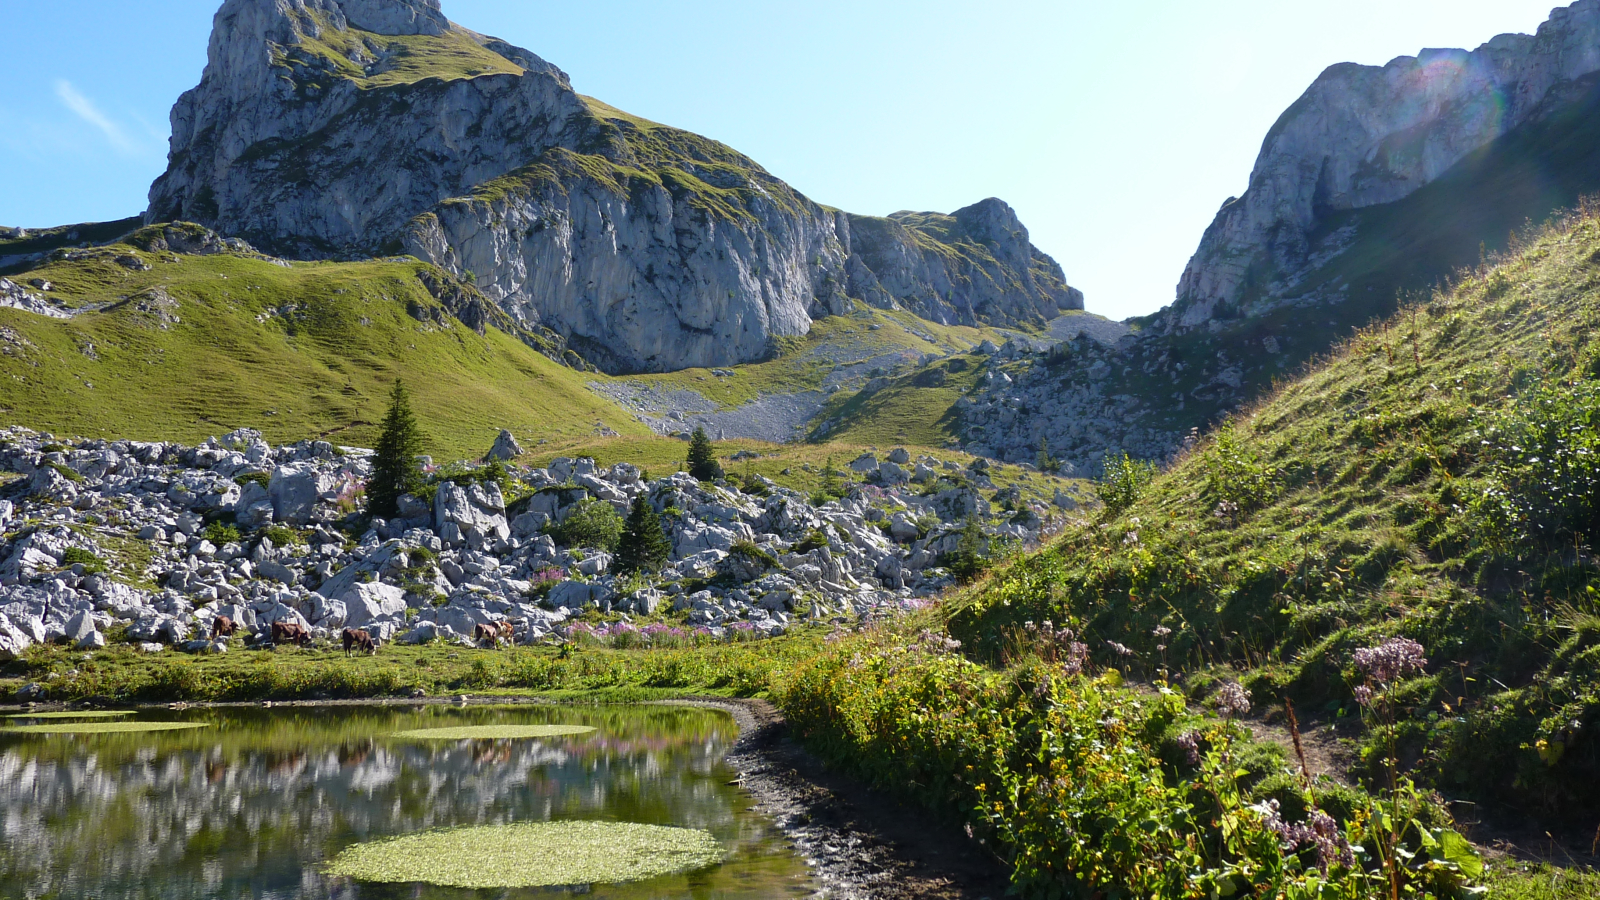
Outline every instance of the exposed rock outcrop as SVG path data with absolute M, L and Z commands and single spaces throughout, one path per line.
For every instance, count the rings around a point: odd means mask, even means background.
M 1584 0 L 1555 10 L 1535 35 L 1501 34 L 1474 51 L 1427 49 L 1415 57 L 1400 57 L 1381 67 L 1341 64 L 1330 67 L 1278 121 L 1265 140 L 1245 193 L 1224 203 L 1182 276 L 1176 303 L 1157 317 L 1166 328 L 1187 329 L 1221 318 L 1258 315 L 1305 292 L 1296 286 L 1310 269 L 1325 265 L 1349 246 L 1353 234 L 1325 227 L 1337 213 L 1395 202 L 1439 178 L 1469 154 L 1559 106 L 1578 80 L 1600 71 L 1600 0 Z
M 530 52 L 450 24 L 432 0 L 227 0 L 216 16 L 205 76 L 174 106 L 170 168 L 152 187 L 146 222 L 191 220 L 246 238 L 273 253 L 316 258 L 410 252 L 471 283 L 521 330 L 554 332 L 591 362 L 614 373 L 750 362 L 770 352 L 773 337 L 804 335 L 816 317 L 849 311 L 852 297 L 882 306 L 901 305 L 945 322 L 1035 323 L 1082 303 L 1053 260 L 1035 249 L 1009 206 L 990 199 L 949 216 L 901 213 L 886 221 L 855 217 L 818 205 L 725 145 L 623 113 L 574 92 L 565 74 Z

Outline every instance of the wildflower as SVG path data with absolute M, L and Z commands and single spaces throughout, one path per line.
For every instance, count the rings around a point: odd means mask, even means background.
M 1199 732 L 1191 730 L 1180 735 L 1175 739 L 1179 748 L 1185 751 L 1185 758 L 1189 765 L 1194 766 L 1200 764 Z
M 1355 688 L 1354 693 L 1355 698 L 1360 705 L 1365 706 L 1370 706 L 1373 696 L 1373 691 L 1368 685 L 1362 685 Z
M 1107 645 L 1111 648 L 1114 653 L 1120 657 L 1126 658 L 1134 655 L 1134 651 L 1130 648 L 1120 643 L 1112 641 L 1106 641 Z
M 1249 712 L 1251 707 L 1251 693 L 1236 682 L 1229 682 L 1221 687 L 1216 693 L 1214 697 L 1218 710 L 1228 716 L 1243 715 Z
M 1418 643 L 1409 639 L 1396 637 L 1390 639 L 1377 647 L 1359 649 L 1353 654 L 1356 668 L 1377 684 L 1390 684 L 1411 673 L 1424 670 L 1428 662 L 1424 655 L 1424 648 Z
M 1169 635 L 1173 632 L 1169 627 L 1162 625 L 1155 627 L 1152 633 L 1154 637 L 1161 638 Z

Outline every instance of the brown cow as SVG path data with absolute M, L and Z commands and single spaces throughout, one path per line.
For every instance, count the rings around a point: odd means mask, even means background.
M 354 649 L 359 649 L 373 656 L 377 651 L 377 640 L 365 629 L 356 629 L 344 628 L 341 635 L 344 649 L 348 657 L 352 655 Z
M 310 630 L 297 622 L 291 621 L 276 621 L 271 624 L 271 639 L 274 644 L 286 642 L 291 642 L 303 647 L 311 643 L 312 637 Z
M 235 635 L 238 626 L 230 617 L 224 616 L 218 616 L 213 621 L 211 632 L 213 642 L 220 637 Z
M 492 647 L 498 647 L 501 641 L 511 642 L 514 637 L 514 631 L 512 623 L 508 621 L 503 621 L 496 623 L 481 623 L 475 626 L 474 633 L 475 642 L 482 644 L 486 643 Z

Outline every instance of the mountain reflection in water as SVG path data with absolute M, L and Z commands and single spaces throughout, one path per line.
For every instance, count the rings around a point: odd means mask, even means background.
M 98 735 L 0 735 L 0 897 L 79 897 L 181 900 L 192 898 L 442 898 L 550 896 L 549 890 L 475 892 L 414 885 L 364 885 L 321 875 L 320 865 L 350 844 L 438 827 L 570 819 L 598 819 L 705 829 L 716 836 L 730 855 L 724 864 L 709 870 L 632 884 L 571 889 L 603 898 L 760 898 L 807 895 L 815 889 L 803 865 L 766 821 L 751 813 L 722 758 L 738 731 L 728 715 L 710 710 L 655 707 L 402 707 L 342 707 L 149 711 L 132 718 L 149 721 L 206 721 L 211 727 L 181 731 Z M 598 731 L 570 737 L 507 740 L 417 741 L 388 737 L 399 730 L 488 724 L 578 724 Z

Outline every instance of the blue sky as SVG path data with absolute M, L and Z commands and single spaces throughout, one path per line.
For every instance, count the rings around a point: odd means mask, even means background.
M 530 49 L 567 71 L 577 89 L 626 110 L 730 143 L 819 202 L 870 215 L 909 209 L 949 211 L 992 195 L 1011 202 L 1041 248 L 1058 258 L 1093 310 L 1116 318 L 1151 312 L 1171 301 L 1178 278 L 1218 205 L 1244 188 L 1260 142 L 1274 120 L 1328 64 L 1345 61 L 1379 64 L 1426 47 L 1477 46 L 1499 32 L 1534 30 L 1553 6 L 1549 0 L 1156 0 L 1140 3 L 1057 0 L 817 0 L 783 3 L 719 0 L 584 0 L 443 0 L 452 20 Z M 216 0 L 52 0 L 48 4 L 6 0 L 2 19 L 10 39 L 0 65 L 0 224 L 36 226 L 118 218 L 142 211 L 149 183 L 164 169 L 168 111 L 179 94 L 199 81 Z

